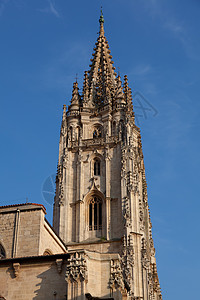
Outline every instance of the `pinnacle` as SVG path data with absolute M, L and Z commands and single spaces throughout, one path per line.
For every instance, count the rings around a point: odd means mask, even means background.
M 79 105 L 79 100 L 80 98 L 78 84 L 77 79 L 75 83 L 74 81 L 72 94 L 71 105 L 75 104 L 78 105 Z
M 128 85 L 128 79 L 126 74 L 124 77 L 124 91 L 125 99 L 127 107 L 127 111 L 130 116 L 134 118 L 133 106 L 132 101 L 132 93 L 131 89 Z
M 89 95 L 89 91 L 88 80 L 88 73 L 86 70 L 84 74 L 83 90 L 83 102 L 86 103 L 87 103 L 89 99 L 88 100 Z
M 117 79 L 117 84 L 116 99 L 119 100 L 120 100 L 120 102 L 125 104 L 123 91 L 122 84 L 120 76 L 118 76 Z
M 100 36 L 104 36 L 104 28 L 103 23 L 104 25 L 104 19 L 102 9 L 101 7 L 101 13 L 99 21 L 100 25 L 100 30 L 99 34 Z

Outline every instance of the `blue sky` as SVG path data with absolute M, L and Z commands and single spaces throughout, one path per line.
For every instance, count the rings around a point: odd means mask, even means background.
M 47 189 L 54 191 L 50 183 L 51 175 L 55 174 L 57 165 L 59 136 L 63 103 L 69 103 L 73 82 L 78 73 L 78 81 L 81 87 L 83 74 L 88 67 L 99 27 L 98 23 L 100 6 L 103 5 L 105 24 L 105 34 L 109 43 L 115 67 L 119 68 L 121 76 L 127 74 L 134 96 L 134 104 L 138 124 L 141 129 L 148 187 L 149 200 L 160 282 L 165 300 L 189 299 L 196 298 L 198 293 L 200 261 L 198 257 L 200 244 L 199 233 L 199 212 L 200 208 L 198 183 L 199 179 L 199 153 L 200 143 L 199 136 L 200 124 L 199 120 L 200 104 L 199 98 L 200 72 L 200 41 L 199 37 L 200 23 L 199 15 L 200 4 L 198 0 L 183 1 L 171 0 L 91 0 L 87 1 L 45 0 L 0 0 L 0 135 L 1 141 L 0 156 L 1 174 L 0 204 L 3 205 L 26 202 L 26 196 L 30 202 L 43 203 L 46 207 L 48 220 L 52 220 L 52 193 L 48 199 L 43 198 L 41 191 Z

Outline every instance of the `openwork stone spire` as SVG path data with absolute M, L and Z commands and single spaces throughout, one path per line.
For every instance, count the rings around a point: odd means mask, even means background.
M 108 99 L 109 97 L 106 97 L 108 93 L 108 88 L 110 93 L 112 98 L 114 95 L 117 83 L 116 82 L 116 77 L 115 68 L 113 64 L 112 58 L 108 43 L 104 34 L 104 20 L 102 12 L 99 20 L 100 26 L 99 36 L 95 45 L 93 56 L 88 74 L 88 85 L 90 93 L 89 97 L 96 106 L 102 105 L 108 103 Z M 111 97 L 109 100 L 111 102 Z

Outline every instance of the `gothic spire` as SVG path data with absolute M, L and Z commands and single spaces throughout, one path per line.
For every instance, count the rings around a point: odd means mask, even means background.
M 99 36 L 95 45 L 93 56 L 88 74 L 88 85 L 90 92 L 90 97 L 93 97 L 92 101 L 97 105 L 97 103 L 105 104 L 103 100 L 106 95 L 106 90 L 110 89 L 111 96 L 114 96 L 114 92 L 116 87 L 116 74 L 114 71 L 115 69 L 113 65 L 112 56 L 110 55 L 110 51 L 108 43 L 104 34 L 104 20 L 103 15 L 101 10 L 101 15 L 99 20 L 100 26 Z

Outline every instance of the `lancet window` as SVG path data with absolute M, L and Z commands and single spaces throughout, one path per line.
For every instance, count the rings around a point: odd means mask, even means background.
M 89 202 L 89 229 L 90 231 L 97 230 L 101 230 L 102 228 L 102 203 L 101 199 L 95 196 L 91 198 Z
M 125 129 L 123 120 L 120 120 L 119 125 L 119 133 L 122 140 L 123 142 L 125 138 Z
M 96 176 L 100 176 L 101 174 L 101 164 L 99 159 L 95 159 L 94 162 L 94 175 Z

